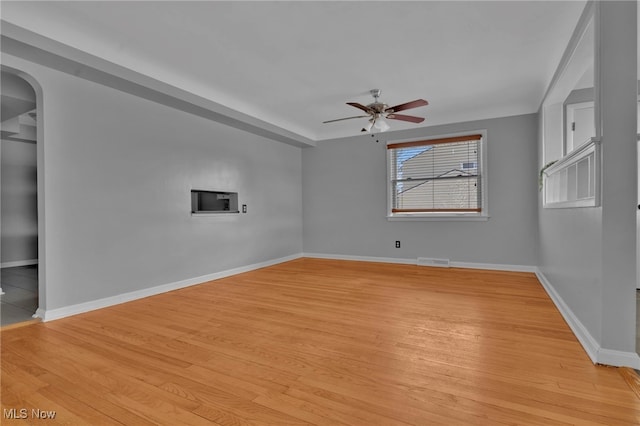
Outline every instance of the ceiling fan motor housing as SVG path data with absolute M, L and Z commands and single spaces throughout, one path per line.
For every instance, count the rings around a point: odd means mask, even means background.
M 375 101 L 372 103 L 367 105 L 367 107 L 371 109 L 378 115 L 383 113 L 388 107 L 388 105 L 384 103 L 380 102 L 378 102 L 378 98 L 380 97 L 381 91 L 380 89 L 373 89 L 369 91 L 372 96 L 373 96 Z

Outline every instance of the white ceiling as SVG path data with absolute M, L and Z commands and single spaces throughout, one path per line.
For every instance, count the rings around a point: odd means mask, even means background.
M 344 104 L 348 101 L 370 103 L 369 89 L 381 88 L 383 101 L 391 106 L 418 98 L 427 99 L 431 105 L 404 112 L 427 117 L 422 126 L 536 112 L 584 5 L 584 1 L 442 1 L 362 1 L 340 2 L 320 1 L 198 2 L 136 1 L 2 2 L 1 19 L 198 95 L 316 141 L 358 134 L 366 118 L 322 125 L 325 120 L 357 115 L 360 111 Z M 417 125 L 391 120 L 392 131 Z

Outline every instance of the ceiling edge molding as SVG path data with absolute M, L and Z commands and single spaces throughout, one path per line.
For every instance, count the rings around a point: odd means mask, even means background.
M 145 75 L 30 31 L 1 19 L 1 50 L 8 54 L 69 74 L 173 108 L 270 139 L 299 147 L 316 146 L 315 141 L 301 135 L 232 109 L 205 98 Z

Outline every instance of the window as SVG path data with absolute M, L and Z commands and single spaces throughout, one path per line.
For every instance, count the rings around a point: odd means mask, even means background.
M 453 216 L 486 217 L 486 195 L 483 172 L 483 134 L 472 134 L 413 141 L 389 143 L 387 147 L 389 166 L 389 217 L 449 217 Z

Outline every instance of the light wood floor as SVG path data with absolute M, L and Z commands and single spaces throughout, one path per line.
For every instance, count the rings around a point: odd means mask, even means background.
M 159 424 L 280 425 L 318 424 L 329 425 L 565 425 L 640 425 L 640 402 L 616 369 L 592 364 L 533 274 L 454 269 L 311 259 L 300 259 L 272 267 L 61 320 L 2 331 L 2 408 L 55 411 L 58 424 L 83 425 L 117 424 L 138 425 Z M 32 424 L 50 424 L 28 417 Z

